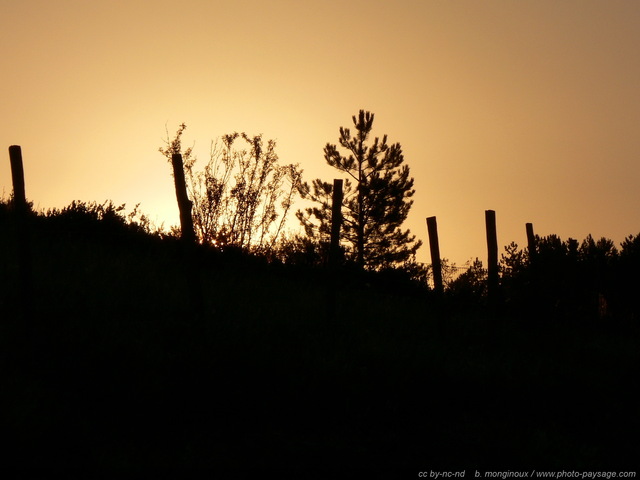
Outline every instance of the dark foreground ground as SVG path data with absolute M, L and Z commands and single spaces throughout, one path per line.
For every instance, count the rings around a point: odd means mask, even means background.
M 279 270 L 243 263 L 197 260 L 204 304 L 201 315 L 194 314 L 183 260 L 159 245 L 82 241 L 46 234 L 33 242 L 33 288 L 21 304 L 14 257 L 3 252 L 0 339 L 2 382 L 0 393 L 0 428 L 8 446 L 2 452 L 2 468 L 85 468 L 102 471 L 160 468 L 208 468 L 239 472 L 249 469 L 302 470 L 306 472 L 361 468 L 416 472 L 428 470 L 466 470 L 469 477 L 474 469 L 626 470 L 635 468 L 640 450 L 639 335 L 636 323 L 525 321 L 511 315 L 496 319 L 485 312 L 460 309 L 455 301 L 436 307 L 430 298 L 393 294 L 373 286 L 342 285 L 331 310 L 324 279 L 303 271 Z M 9 252 L 16 246 L 5 238 L 2 251 Z

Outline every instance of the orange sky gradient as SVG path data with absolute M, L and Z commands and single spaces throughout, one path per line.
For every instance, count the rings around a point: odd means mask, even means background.
M 189 125 L 184 138 L 203 163 L 207 159 L 211 140 L 236 130 L 275 139 L 281 163 L 301 163 L 306 181 L 344 177 L 324 163 L 323 148 L 327 142 L 337 143 L 339 126 L 351 126 L 351 116 L 363 108 L 375 113 L 374 133 L 401 144 L 416 185 L 415 202 L 406 226 L 424 241 L 418 260 L 430 262 L 425 217 L 437 215 L 442 256 L 460 264 L 476 256 L 486 261 L 484 210 L 496 209 L 500 248 L 512 241 L 526 246 L 525 222 L 533 222 L 536 233 L 582 239 L 589 233 L 621 242 L 627 235 L 640 233 L 640 53 L 640 2 L 634 0 L 437 1 L 433 0 L 302 1 L 130 0 L 0 0 L 0 55 L 2 59 L 0 137 L 6 159 L 0 163 L 0 188 L 7 197 L 12 192 L 8 146 L 22 145 L 28 198 L 40 209 L 65 206 L 75 199 L 137 204 L 157 223 L 178 224 L 178 212 L 169 165 L 158 151 L 165 137 L 165 125 L 172 134 L 182 121 Z M 287 226 L 298 228 L 294 218 Z

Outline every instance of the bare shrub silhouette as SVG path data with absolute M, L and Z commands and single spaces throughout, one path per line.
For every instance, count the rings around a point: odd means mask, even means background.
M 196 169 L 197 160 L 191 147 L 182 151 L 181 141 L 186 125 L 181 124 L 173 140 L 167 139 L 165 148 L 159 148 L 160 152 L 169 159 L 173 153 L 182 153 L 189 192 L 193 205 L 192 215 L 197 235 L 201 243 L 222 247 L 227 246 L 235 247 L 249 253 L 272 254 L 283 231 L 288 214 L 301 183 L 302 171 L 297 164 L 279 165 L 275 140 L 264 142 L 261 135 L 251 136 L 245 133 L 224 134 L 220 142 L 212 142 L 209 161 L 200 171 Z

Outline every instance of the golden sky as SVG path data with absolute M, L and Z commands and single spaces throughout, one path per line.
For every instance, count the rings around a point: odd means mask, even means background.
M 189 125 L 184 137 L 204 163 L 212 139 L 237 130 L 276 139 L 281 163 L 301 163 L 307 180 L 343 177 L 324 162 L 323 147 L 328 142 L 337 143 L 339 126 L 351 126 L 351 116 L 363 108 L 376 114 L 373 133 L 401 144 L 415 182 L 416 196 L 407 226 L 425 242 L 418 259 L 429 262 L 425 217 L 437 215 L 442 256 L 461 264 L 475 256 L 486 259 L 484 210 L 496 209 L 499 243 L 526 245 L 525 222 L 533 222 L 536 233 L 582 239 L 589 233 L 621 242 L 626 235 L 639 233 L 640 135 L 640 3 L 636 0 L 517 0 L 508 1 L 422 0 L 367 1 L 233 0 L 152 0 L 0 0 L 0 57 L 2 61 L 0 116 L 0 138 L 6 161 L 0 162 L 0 190 L 11 193 L 8 145 L 22 145 L 28 198 L 40 209 L 65 206 L 75 199 L 137 204 L 158 223 L 177 224 L 179 219 L 169 166 L 158 152 L 167 128 L 173 133 L 182 121 Z

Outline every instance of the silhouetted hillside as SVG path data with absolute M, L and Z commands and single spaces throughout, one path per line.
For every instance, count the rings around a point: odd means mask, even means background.
M 639 446 L 639 406 L 633 394 L 640 386 L 637 324 L 586 323 L 582 326 L 524 321 L 514 316 L 495 318 L 483 312 L 457 308 L 455 301 L 436 302 L 427 292 L 388 292 L 393 281 L 344 273 L 333 298 L 327 286 L 333 273 L 316 268 L 291 267 L 236 253 L 201 248 L 187 254 L 175 237 L 149 234 L 142 226 L 129 223 L 113 208 L 81 207 L 32 217 L 29 223 L 33 272 L 28 306 L 20 303 L 15 225 L 5 203 L 0 208 L 0 303 L 3 313 L 0 328 L 3 379 L 1 429 L 8 443 L 4 465 L 11 467 L 77 468 L 208 467 L 241 471 L 248 468 L 302 469 L 310 477 L 317 470 L 346 467 L 407 469 L 414 472 L 431 469 L 529 468 L 621 470 L 635 462 Z M 194 309 L 191 274 L 203 292 L 203 310 Z M 185 258 L 194 258 L 197 268 L 187 267 Z

